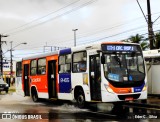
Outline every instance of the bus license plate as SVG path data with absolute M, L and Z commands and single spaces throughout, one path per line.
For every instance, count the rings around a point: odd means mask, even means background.
M 129 101 L 134 100 L 132 97 L 129 97 L 125 98 L 125 101 Z

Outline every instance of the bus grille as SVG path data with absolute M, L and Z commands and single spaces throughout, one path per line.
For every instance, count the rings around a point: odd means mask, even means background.
M 138 99 L 140 96 L 140 94 L 133 94 L 129 95 L 118 95 L 118 98 L 121 100 L 126 100 L 124 99 L 129 98 Z

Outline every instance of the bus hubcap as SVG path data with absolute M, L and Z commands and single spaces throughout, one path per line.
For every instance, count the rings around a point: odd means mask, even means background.
M 79 104 L 83 104 L 84 103 L 84 99 L 83 95 L 80 95 L 78 98 L 78 102 Z

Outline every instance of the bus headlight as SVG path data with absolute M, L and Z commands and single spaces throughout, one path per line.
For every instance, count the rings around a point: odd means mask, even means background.
M 7 85 L 6 83 L 6 87 L 9 87 L 8 83 Z
M 114 91 L 106 84 L 104 84 L 104 85 L 106 89 L 109 93 L 114 93 Z
M 142 91 L 146 91 L 147 90 L 147 86 L 145 84 L 142 90 Z

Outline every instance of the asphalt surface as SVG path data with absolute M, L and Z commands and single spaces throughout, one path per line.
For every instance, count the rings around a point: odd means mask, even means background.
M 90 107 L 84 109 L 80 109 L 75 106 L 74 104 L 69 101 L 56 101 L 58 102 L 45 100 L 40 100 L 40 102 L 36 103 L 33 102 L 30 97 L 24 97 L 20 95 L 18 95 L 14 92 L 9 92 L 9 94 L 4 93 L 3 91 L 0 95 L 0 122 L 34 122 L 85 122 L 93 122 L 120 121 L 127 121 L 133 122 L 137 121 L 141 122 L 156 121 L 160 121 L 160 117 L 157 113 L 157 111 L 159 112 L 160 110 L 151 110 L 147 110 L 147 113 L 151 113 L 149 114 L 143 113 L 144 108 L 140 110 L 141 112 L 132 111 L 132 113 L 124 113 L 123 111 L 119 110 L 118 111 L 119 115 L 112 114 L 113 105 L 111 103 L 107 104 L 104 103 L 95 105 L 90 105 Z M 146 103 L 150 103 L 155 105 L 159 105 L 160 101 L 160 99 L 156 97 L 149 97 L 149 98 Z

